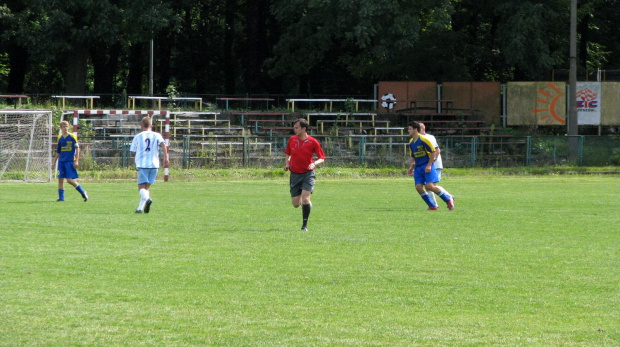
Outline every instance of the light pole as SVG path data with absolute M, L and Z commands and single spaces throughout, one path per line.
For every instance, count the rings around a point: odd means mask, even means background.
M 154 57 L 154 40 L 152 39 L 150 40 L 149 59 L 149 96 L 152 97 L 153 95 L 153 82 L 154 66 L 153 61 Z M 153 99 L 153 109 L 155 106 L 155 102 Z
M 569 83 L 569 110 L 567 125 L 567 132 L 569 136 L 569 149 L 571 158 L 577 159 L 578 155 L 578 117 L 576 104 L 577 84 L 577 29 L 577 0 L 571 0 L 570 19 L 570 60 Z

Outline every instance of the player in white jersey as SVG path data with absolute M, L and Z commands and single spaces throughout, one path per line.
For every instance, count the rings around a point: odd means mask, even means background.
M 438 145 L 436 138 L 432 135 L 425 132 L 425 125 L 420 122 L 420 133 L 430 140 L 437 153 L 437 156 L 434 163 L 437 174 L 439 180 L 437 183 L 441 180 L 441 176 L 443 165 L 441 155 L 441 151 Z M 435 194 L 432 192 L 428 192 L 431 198 L 435 203 L 437 205 Z M 437 185 L 440 189 L 445 190 L 438 185 Z
M 152 131 L 152 121 L 149 116 L 145 116 L 141 122 L 142 132 L 136 135 L 131 144 L 130 150 L 135 156 L 135 165 L 138 172 L 138 185 L 140 196 L 140 202 L 135 213 L 149 213 L 151 205 L 153 201 L 150 197 L 150 187 L 154 182 L 158 172 L 159 164 L 159 147 L 161 147 L 164 159 L 165 166 L 167 166 L 169 161 L 168 153 L 166 144 L 161 134 Z

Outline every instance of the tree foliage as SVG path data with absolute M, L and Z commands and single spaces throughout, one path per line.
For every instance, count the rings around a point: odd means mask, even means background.
M 487 81 L 532 80 L 549 79 L 552 69 L 568 69 L 569 18 L 570 2 L 565 0 L 273 0 L 62 0 L 5 0 L 0 8 L 0 91 L 42 93 L 144 94 L 148 92 L 149 42 L 154 41 L 154 93 L 161 94 L 171 86 L 184 93 L 201 94 L 279 93 L 292 94 L 370 94 L 374 83 L 381 80 Z M 620 63 L 620 37 L 615 24 L 620 15 L 620 0 L 579 0 L 579 65 L 581 69 L 617 69 Z

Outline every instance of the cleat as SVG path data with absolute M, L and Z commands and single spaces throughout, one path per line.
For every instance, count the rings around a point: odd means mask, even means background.
M 82 195 L 84 202 L 87 202 L 88 200 L 88 196 L 86 190 Z
M 137 214 L 141 214 L 142 212 L 142 210 L 136 210 L 135 213 Z
M 438 210 L 438 207 L 436 206 L 431 206 L 430 208 L 429 206 L 427 210 Z
M 153 199 L 148 199 L 146 202 L 145 206 L 144 207 L 144 213 L 149 213 L 150 211 L 150 207 L 153 201 L 151 200 Z
M 64 200 L 62 199 L 57 199 L 56 202 L 64 202 Z
M 447 203 L 448 209 L 452 211 L 453 209 L 454 211 L 454 200 L 452 197 Z
M 307 227 L 301 227 L 301 231 L 304 232 L 308 232 L 308 231 Z

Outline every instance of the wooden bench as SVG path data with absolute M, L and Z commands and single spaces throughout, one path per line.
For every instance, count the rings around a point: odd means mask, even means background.
M 377 136 L 380 131 L 387 131 L 385 132 L 397 131 L 401 134 L 399 135 L 404 135 L 404 127 L 375 127 L 374 130 L 374 135 Z
M 409 124 L 410 120 L 413 120 L 424 123 L 430 123 L 438 121 L 469 121 L 473 114 L 441 113 L 436 113 L 420 114 L 405 112 L 398 112 L 397 114 L 400 116 L 406 116 L 406 123 Z
M 434 100 L 413 100 L 410 102 L 412 110 L 415 112 L 422 107 L 417 106 L 419 105 L 417 104 L 431 103 L 435 106 L 429 109 L 434 109 L 441 113 L 444 109 L 443 105 L 445 105 L 445 109 L 448 113 L 449 112 L 453 109 L 454 100 L 438 99 Z
M 262 123 L 268 123 L 279 124 L 282 126 L 286 126 L 286 123 L 292 123 L 292 120 L 288 120 L 270 119 L 249 119 L 245 122 L 247 122 L 249 127 L 252 127 L 251 123 L 253 123 L 254 128 L 256 133 L 260 132 L 259 131 L 259 124 Z M 289 126 L 292 127 L 292 124 Z
M 133 135 L 137 134 L 141 131 L 141 127 L 135 126 L 96 126 L 91 129 L 97 132 L 101 133 L 104 137 L 108 136 L 112 136 L 114 134 L 125 134 L 125 133 Z
M 128 96 L 128 108 L 134 110 L 136 106 L 136 100 L 147 100 L 156 101 L 158 106 L 158 110 L 161 110 L 161 105 L 162 101 L 194 101 L 194 108 L 202 112 L 202 97 L 171 97 L 145 96 Z
M 170 125 L 171 123 L 170 129 L 176 137 L 176 130 L 188 130 L 188 133 L 190 133 L 192 128 L 192 123 L 200 123 L 204 124 L 207 123 L 211 123 L 215 125 L 222 124 L 226 124 L 229 129 L 231 125 L 230 120 L 224 119 L 175 119 L 170 121 Z M 156 121 L 160 123 L 160 133 L 164 133 L 163 132 L 165 121 L 165 119 L 159 119 Z M 188 124 L 185 126 L 179 126 L 176 124 L 186 123 Z
M 28 97 L 27 95 L 9 94 L 7 95 L 0 95 L 0 98 L 11 99 L 17 99 L 17 103 L 15 104 L 14 108 L 21 108 L 21 105 L 22 99 L 28 99 Z
M 419 123 L 423 123 L 426 125 L 448 124 L 460 124 L 458 123 L 467 124 L 483 124 L 487 122 L 480 120 L 431 120 L 425 121 L 421 120 L 423 121 L 418 121 Z
M 271 101 L 275 101 L 275 99 L 271 98 L 233 98 L 224 97 L 222 98 L 216 98 L 216 100 L 220 100 L 225 101 L 225 110 L 228 111 L 229 109 L 229 101 L 245 101 L 246 103 L 246 109 L 250 108 L 249 107 L 249 102 L 254 101 L 265 101 L 266 103 L 266 108 L 268 111 L 269 107 L 269 102 Z
M 340 120 L 317 120 L 317 126 L 320 130 L 320 133 L 323 134 L 324 132 L 324 123 L 333 123 L 334 125 L 345 124 L 345 126 L 349 124 L 359 124 L 359 129 L 363 129 L 365 124 L 370 124 L 370 126 L 366 126 L 366 128 L 373 128 L 376 123 L 381 123 L 386 125 L 384 126 L 389 126 L 389 121 L 362 120 L 345 120 L 340 119 Z
M 393 147 L 401 147 L 403 150 L 403 155 L 408 156 L 409 143 L 407 142 L 365 142 L 364 145 L 363 150 L 365 155 L 367 148 L 365 147 L 369 146 L 378 147 L 382 147 L 384 146 L 392 148 Z
M 314 103 L 319 102 L 324 104 L 324 110 L 327 111 L 332 112 L 334 102 L 355 102 L 355 110 L 358 111 L 359 109 L 359 103 L 375 103 L 376 105 L 377 100 L 371 99 L 286 99 L 287 105 L 287 111 L 290 107 L 292 112 L 295 112 L 295 102 L 301 102 Z
M 210 142 L 200 142 L 203 151 L 206 146 L 229 146 L 229 153 L 232 154 L 232 150 L 233 146 L 243 146 L 245 142 L 225 141 L 214 141 Z M 248 141 L 247 144 L 249 146 L 256 146 L 254 147 L 262 146 L 267 147 L 271 156 L 272 152 L 272 142 L 254 142 Z
M 54 98 L 58 99 L 58 104 L 59 108 L 64 109 L 65 109 L 66 105 L 66 100 L 69 99 L 84 99 L 86 102 L 86 108 L 89 109 L 94 109 L 94 99 L 98 99 L 101 97 L 99 96 L 87 96 L 65 95 L 53 95 L 52 98 Z M 62 103 L 62 108 L 61 106 Z
M 210 134 L 216 132 L 220 133 L 221 132 L 229 134 L 235 131 L 239 131 L 244 137 L 246 128 L 242 127 L 235 127 L 231 126 L 227 127 L 220 127 L 214 126 L 212 127 L 178 127 L 175 129 L 182 131 L 187 131 L 187 134 L 179 134 L 179 136 L 193 136 L 203 138 L 213 136 Z M 176 131 L 171 132 L 171 137 L 177 137 Z M 193 134 L 192 131 L 198 132 Z
M 443 134 L 446 135 L 451 135 L 452 133 L 459 132 L 462 134 L 467 133 L 473 132 L 475 133 L 479 133 L 483 131 L 490 131 L 494 129 L 495 128 L 489 127 L 439 127 L 437 128 L 428 128 L 426 129 L 428 133 L 434 134 L 438 133 L 440 134 L 446 132 L 452 132 L 449 134 Z
M 275 119 L 273 117 L 278 117 L 279 120 L 284 121 L 285 121 L 286 116 L 290 115 L 290 113 L 284 112 L 230 112 L 229 114 L 232 116 L 241 116 L 240 123 L 241 124 L 245 125 L 245 117 L 247 116 L 258 117 L 272 117 L 271 119 Z
M 363 126 L 361 127 L 334 127 L 335 132 L 334 136 L 339 136 L 340 132 L 347 132 L 347 131 L 354 134 L 359 132 L 361 134 L 367 133 L 373 130 L 375 128 L 372 126 Z
M 273 131 L 287 131 L 290 133 L 294 132 L 293 131 L 293 127 L 292 126 L 284 127 L 272 126 L 274 127 L 262 127 L 259 129 L 269 131 L 269 137 L 273 136 Z M 311 135 L 313 135 L 314 130 L 317 130 L 317 127 L 310 127 L 307 129 L 311 131 L 307 132 Z
M 309 124 L 311 121 L 311 116 L 316 117 L 330 117 L 330 119 L 334 119 L 335 118 L 344 116 L 345 118 L 343 119 L 348 120 L 350 116 L 356 118 L 361 117 L 370 117 L 374 122 L 376 114 L 377 113 L 332 113 L 334 112 L 329 113 L 323 112 L 324 113 L 318 112 L 313 112 L 309 113 L 305 113 L 306 116 Z

